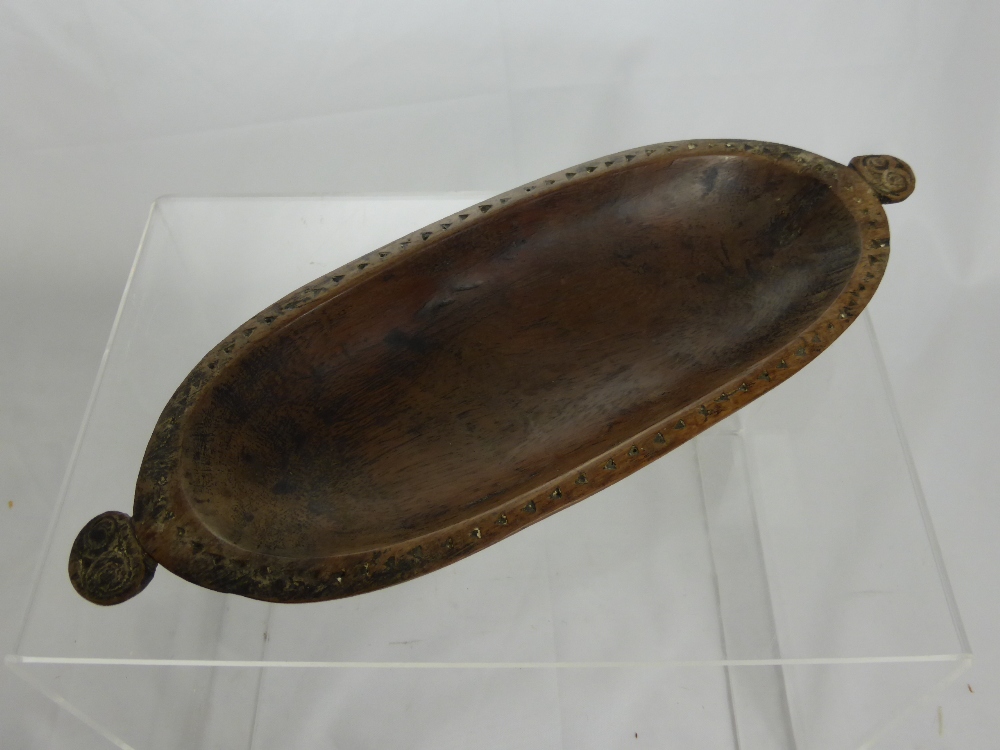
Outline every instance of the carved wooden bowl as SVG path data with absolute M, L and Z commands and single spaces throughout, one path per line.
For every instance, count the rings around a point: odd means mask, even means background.
M 70 556 L 70 577 L 80 594 L 99 604 L 119 603 L 147 586 L 157 562 L 200 586 L 274 602 L 328 600 L 382 588 L 453 563 L 617 481 L 696 435 L 789 377 L 830 345 L 860 313 L 882 279 L 889 253 L 889 230 L 881 203 L 903 200 L 915 186 L 910 167 L 889 156 L 857 157 L 849 168 L 792 147 L 749 141 L 697 141 L 654 145 L 596 159 L 497 196 L 415 232 L 306 285 L 255 316 L 211 350 L 178 388 L 158 419 L 139 472 L 132 520 L 122 512 L 100 515 L 81 532 Z

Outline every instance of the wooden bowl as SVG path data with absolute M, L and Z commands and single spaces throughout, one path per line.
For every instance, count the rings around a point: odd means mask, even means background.
M 117 512 L 114 523 L 87 524 L 70 557 L 71 580 L 83 596 L 99 604 L 118 603 L 148 585 L 156 562 L 201 587 L 276 602 L 322 601 L 382 588 L 453 563 L 623 478 L 773 388 L 827 348 L 859 314 L 879 284 L 889 255 L 889 230 L 881 203 L 902 200 L 913 190 L 913 174 L 903 162 L 888 156 L 857 157 L 848 167 L 785 145 L 733 140 L 657 144 L 596 159 L 497 196 L 425 227 L 299 289 L 251 319 L 210 351 L 176 390 L 155 427 L 138 476 L 132 520 Z

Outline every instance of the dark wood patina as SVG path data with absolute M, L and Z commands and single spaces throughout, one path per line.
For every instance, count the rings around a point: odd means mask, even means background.
M 881 204 L 903 200 L 915 186 L 911 169 L 893 156 L 857 156 L 849 168 L 799 149 L 762 142 L 713 140 L 657 144 L 596 159 L 501 194 L 413 233 L 306 285 L 255 316 L 209 352 L 176 390 L 155 427 L 138 476 L 132 521 L 117 513 L 101 539 L 114 554 L 94 552 L 94 520 L 82 531 L 70 557 L 71 580 L 83 596 L 99 604 L 118 603 L 144 588 L 156 562 L 199 586 L 269 601 L 300 602 L 340 598 L 388 586 L 448 565 L 602 489 L 669 451 L 785 380 L 829 346 L 861 312 L 883 277 L 889 253 L 889 228 Z

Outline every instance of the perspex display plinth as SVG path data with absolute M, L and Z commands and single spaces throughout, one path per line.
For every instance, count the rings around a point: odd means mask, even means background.
M 472 194 L 361 198 L 170 198 L 156 202 L 133 268 L 74 454 L 11 668 L 116 746 L 150 750 L 173 748 L 573 748 L 723 748 L 793 750 L 875 747 L 905 710 L 961 670 L 969 651 L 945 576 L 867 315 L 803 372 L 717 427 L 620 483 L 466 560 L 408 583 L 355 598 L 311 605 L 272 605 L 199 589 L 160 568 L 148 590 L 123 605 L 100 609 L 77 596 L 67 579 L 67 557 L 74 537 L 87 519 L 110 508 L 130 512 L 135 478 L 151 428 L 172 391 L 206 351 L 246 319 L 284 294 L 336 266 L 484 197 Z

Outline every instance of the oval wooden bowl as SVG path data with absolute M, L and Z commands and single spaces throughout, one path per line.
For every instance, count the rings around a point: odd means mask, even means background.
M 881 203 L 904 199 L 914 187 L 912 171 L 892 156 L 857 157 L 849 168 L 796 148 L 750 141 L 696 141 L 653 145 L 597 159 L 515 189 L 425 227 L 305 286 L 255 316 L 211 350 L 177 389 L 155 427 L 138 476 L 133 514 L 84 528 L 70 557 L 71 578 L 82 595 L 97 603 L 121 602 L 147 585 L 156 563 L 203 587 L 276 602 L 325 600 L 371 591 L 420 575 L 465 557 L 623 478 L 774 387 L 826 349 L 860 313 L 880 282 L 889 256 L 889 230 Z

